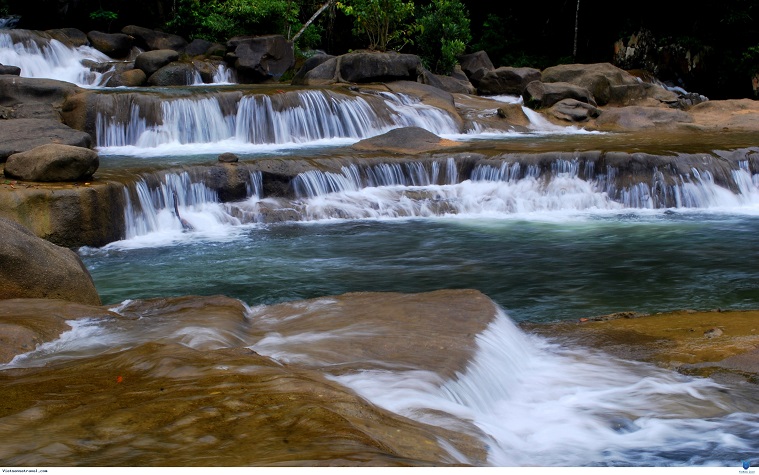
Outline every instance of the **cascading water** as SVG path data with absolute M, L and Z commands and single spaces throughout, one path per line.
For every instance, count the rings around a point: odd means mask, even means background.
M 96 144 L 104 153 L 149 153 L 153 150 L 176 151 L 178 146 L 184 153 L 195 153 L 205 149 L 196 145 L 213 145 L 223 141 L 226 147 L 249 149 L 252 144 L 294 144 L 337 139 L 357 140 L 379 134 L 396 127 L 419 126 L 438 134 L 450 134 L 458 132 L 455 122 L 446 112 L 423 104 L 406 96 L 386 93 L 381 98 L 352 96 L 326 91 L 299 91 L 272 95 L 237 96 L 218 94 L 192 99 L 169 99 L 161 101 L 159 105 L 147 105 L 151 98 L 126 95 L 122 97 L 103 97 L 102 108 L 96 116 Z M 157 118 L 146 112 L 146 108 L 156 109 Z M 181 147 L 190 144 L 194 147 Z
M 444 382 L 435 374 L 416 371 L 362 371 L 332 377 L 379 406 L 425 423 L 447 426 L 453 430 L 460 429 L 459 423 L 440 416 L 445 413 L 470 422 L 479 428 L 483 442 L 488 448 L 488 463 L 497 466 L 610 466 L 730 465 L 736 461 L 736 455 L 752 449 L 759 426 L 759 417 L 735 404 L 721 386 L 708 379 L 689 378 L 644 364 L 627 362 L 584 350 L 566 348 L 523 333 L 500 311 L 487 330 L 477 337 L 477 352 L 465 371 Z
M 92 61 L 98 63 L 106 63 L 112 61 L 109 57 L 90 47 L 86 46 L 71 48 L 57 40 L 30 34 L 25 35 L 23 31 L 14 30 L 15 39 L 10 33 L 0 32 L 0 64 L 18 66 L 21 70 L 22 77 L 55 79 L 70 82 L 84 87 L 101 85 L 104 74 L 90 69 L 82 64 L 83 61 Z

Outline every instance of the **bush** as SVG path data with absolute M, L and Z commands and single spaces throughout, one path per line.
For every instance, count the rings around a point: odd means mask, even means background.
M 368 48 L 373 50 L 386 51 L 388 47 L 397 45 L 398 50 L 408 43 L 412 43 L 411 36 L 414 31 L 414 26 L 409 23 L 414 14 L 414 1 L 394 0 L 347 0 L 343 2 L 337 2 L 337 7 L 347 15 L 354 18 L 354 34 L 359 36 L 366 35 L 369 41 Z
M 441 74 L 449 74 L 457 63 L 457 57 L 465 52 L 466 47 L 471 40 L 470 23 L 468 12 L 464 5 L 458 0 L 433 0 L 431 4 L 423 8 L 419 23 L 421 32 L 419 36 L 417 45 L 421 57 L 427 67 L 434 72 Z

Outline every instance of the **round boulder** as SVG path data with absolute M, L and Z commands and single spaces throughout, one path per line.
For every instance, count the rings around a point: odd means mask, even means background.
M 132 48 L 134 39 L 130 36 L 122 33 L 111 34 L 97 31 L 92 31 L 86 34 L 92 46 L 96 49 L 112 58 L 123 58 L 127 56 Z
M 146 81 L 147 77 L 144 71 L 140 69 L 132 69 L 116 73 L 110 78 L 106 84 L 107 87 L 138 87 L 143 85 Z
M 135 41 L 135 45 L 146 50 L 155 50 L 168 49 L 177 51 L 184 49 L 187 45 L 187 41 L 183 38 L 179 36 L 149 29 L 133 25 L 128 25 L 121 30 L 122 33 L 133 37 Z
M 227 43 L 227 60 L 234 63 L 240 82 L 245 83 L 258 83 L 279 78 L 295 64 L 293 44 L 280 35 L 267 35 L 265 36 L 240 36 L 231 38 Z
M 93 305 L 101 305 L 100 299 L 91 277 L 77 254 L 69 249 L 61 247 L 39 238 L 18 223 L 0 217 L 0 234 L 4 237 L 0 241 L 0 299 L 33 298 L 58 299 Z
M 524 104 L 533 109 L 548 108 L 560 101 L 569 98 L 573 99 L 596 106 L 597 105 L 592 94 L 587 89 L 573 84 L 560 82 L 554 83 L 544 83 L 540 81 L 533 81 L 527 85 L 523 94 Z
M 173 62 L 159 69 L 148 78 L 147 84 L 150 86 L 181 86 L 193 84 L 196 71 L 193 65 L 189 63 Z
M 218 156 L 218 161 L 222 163 L 234 163 L 239 161 L 239 157 L 235 154 L 230 152 L 225 152 L 227 153 L 223 153 Z
M 476 71 L 469 77 L 471 81 L 477 89 L 477 92 L 481 95 L 521 95 L 524 91 L 529 83 L 541 79 L 541 74 L 539 70 L 532 68 L 525 68 L 501 67 L 494 70 L 488 70 L 483 68 Z
M 142 53 L 137 56 L 134 63 L 135 68 L 143 71 L 148 78 L 154 73 L 163 67 L 179 59 L 179 55 L 176 51 L 167 49 L 162 49 L 160 50 L 155 50 Z
M 15 66 L 8 66 L 0 64 L 0 75 L 9 75 L 20 76 L 21 70 L 19 67 Z
M 99 165 L 99 159 L 96 152 L 87 148 L 58 144 L 46 144 L 24 152 L 11 155 L 7 160 L 4 172 L 6 177 L 27 181 L 46 182 L 77 181 L 91 178 Z

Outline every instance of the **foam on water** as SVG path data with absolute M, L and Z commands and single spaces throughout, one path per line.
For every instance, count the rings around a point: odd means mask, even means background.
M 103 79 L 103 73 L 92 71 L 81 63 L 86 60 L 103 63 L 112 61 L 109 57 L 93 48 L 86 46 L 70 48 L 57 40 L 51 39 L 41 45 L 32 40 L 14 43 L 10 34 L 0 32 L 0 64 L 17 66 L 21 68 L 21 76 L 32 78 L 47 78 L 70 82 L 83 87 L 99 86 Z
M 750 451 L 759 432 L 759 415 L 744 412 L 733 404 L 721 386 L 708 379 L 694 379 L 648 365 L 619 360 L 600 353 L 563 347 L 524 334 L 503 314 L 499 314 L 490 327 L 477 338 L 478 349 L 467 370 L 447 382 L 428 372 L 360 372 L 332 377 L 379 406 L 423 422 L 457 426 L 436 415 L 434 411 L 441 411 L 475 424 L 485 435 L 483 441 L 489 449 L 488 463 L 496 466 L 691 465 L 732 465 L 737 455 Z

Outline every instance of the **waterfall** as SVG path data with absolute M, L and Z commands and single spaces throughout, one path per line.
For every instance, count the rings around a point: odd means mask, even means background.
M 412 125 L 421 126 L 437 134 L 457 133 L 455 122 L 448 113 L 402 95 L 384 93 L 380 96 L 358 97 L 327 91 L 305 90 L 268 95 L 211 94 L 194 98 L 170 98 L 163 100 L 157 96 L 130 94 L 108 94 L 99 98 L 100 107 L 96 116 L 96 144 L 101 148 L 133 146 L 138 150 L 154 149 L 160 146 L 198 144 L 212 144 L 224 141 L 239 144 L 295 144 L 334 139 L 348 139 L 357 140 L 382 133 L 393 128 Z M 183 152 L 194 153 L 191 147 Z
M 82 61 L 91 61 L 99 63 L 106 63 L 112 60 L 92 47 L 85 46 L 70 48 L 57 40 L 43 37 L 23 30 L 14 30 L 14 36 L 8 33 L 0 32 L 0 64 L 17 66 L 21 68 L 21 77 L 46 78 L 70 82 L 84 87 L 101 85 L 104 73 L 94 71 L 83 65 Z

